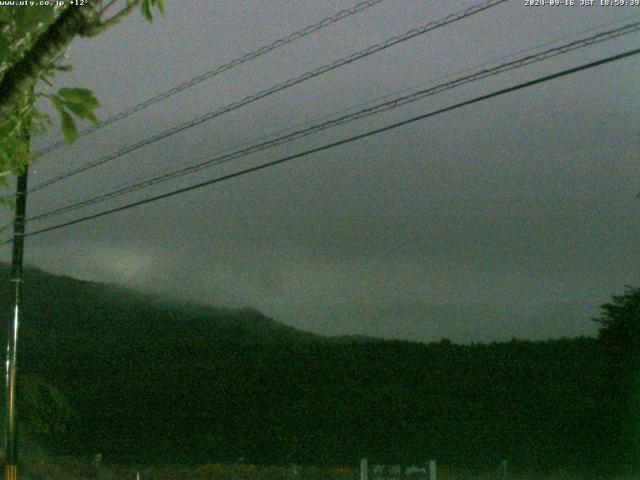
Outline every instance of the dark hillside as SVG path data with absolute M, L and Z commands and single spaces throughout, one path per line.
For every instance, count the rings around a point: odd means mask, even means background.
M 73 433 L 60 439 L 58 449 L 86 453 L 103 452 L 108 459 L 156 462 L 182 462 L 229 461 L 244 457 L 255 463 L 354 464 L 362 455 L 381 461 L 420 462 L 429 457 L 454 465 L 495 465 L 507 457 L 513 466 L 549 468 L 566 465 L 599 465 L 626 462 L 630 402 L 630 364 L 589 338 L 537 342 L 515 341 L 500 344 L 460 346 L 445 342 L 426 344 L 345 337 L 329 339 L 284 326 L 252 309 L 228 310 L 197 306 L 171 304 L 117 287 L 86 282 L 29 269 L 26 279 L 25 314 L 20 337 L 20 371 L 37 374 L 65 392 L 80 414 Z M 7 281 L 0 283 L 0 295 L 7 299 Z

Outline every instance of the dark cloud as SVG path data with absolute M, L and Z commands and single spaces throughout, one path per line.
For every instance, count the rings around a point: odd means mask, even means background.
M 116 282 L 165 295 L 219 305 L 250 305 L 294 326 L 328 334 L 362 334 L 423 340 L 483 341 L 516 337 L 541 338 L 595 333 L 590 316 L 597 314 L 597 305 L 628 284 L 638 284 L 640 214 L 638 201 L 637 60 L 632 59 L 486 102 L 295 162 L 123 213 L 29 239 L 27 259 L 41 268 L 91 279 Z M 637 13 L 633 8 L 526 8 L 523 1 L 511 3 L 438 31 L 188 131 L 33 196 L 29 209 L 34 213 L 132 181 L 272 132 L 520 50 Z M 70 51 L 76 70 L 60 82 L 93 88 L 104 104 L 103 118 L 250 49 L 347 6 L 349 2 L 209 2 L 192 0 L 176 4 L 165 19 L 150 27 L 135 18 L 96 41 L 77 41 Z M 38 181 L 202 113 L 409 28 L 467 6 L 473 2 L 390 1 L 386 4 L 176 97 L 42 160 L 32 181 Z M 439 96 L 345 127 L 334 130 L 129 197 L 124 202 L 311 147 L 632 47 L 634 39 L 622 39 Z

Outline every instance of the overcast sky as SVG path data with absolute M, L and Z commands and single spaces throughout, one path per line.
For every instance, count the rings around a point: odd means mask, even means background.
M 639 129 L 638 58 L 634 57 L 464 108 L 329 151 L 104 218 L 27 239 L 26 262 L 49 271 L 218 306 L 251 306 L 286 324 L 321 334 L 358 334 L 425 341 L 446 337 L 461 342 L 594 335 L 598 306 L 629 285 L 640 285 Z M 640 7 L 527 7 L 524 0 L 515 0 L 439 29 L 272 96 L 33 194 L 29 199 L 28 213 L 35 214 L 177 166 L 184 166 L 237 145 L 399 91 L 425 85 L 441 77 L 535 46 L 616 21 L 640 19 Z M 76 39 L 68 53 L 75 70 L 58 78 L 58 85 L 90 87 L 101 100 L 101 119 L 355 3 L 324 0 L 169 0 L 166 17 L 149 25 L 137 14 L 96 39 Z M 41 159 L 29 178 L 32 185 L 199 115 L 365 47 L 477 3 L 470 1 L 386 0 L 379 5 L 177 95 Z M 423 100 L 408 106 L 167 183 L 117 200 L 29 226 L 31 230 L 190 184 L 382 126 L 546 74 L 638 47 L 637 33 Z M 38 148 L 60 138 L 58 127 L 34 142 Z

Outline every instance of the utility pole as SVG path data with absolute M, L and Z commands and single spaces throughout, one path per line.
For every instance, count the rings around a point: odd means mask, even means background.
M 23 255 L 27 189 L 28 167 L 26 166 L 17 178 L 15 209 L 13 227 L 13 242 L 11 276 L 12 313 L 8 322 L 6 356 L 5 401 L 5 463 L 4 480 L 17 480 L 18 447 L 17 442 L 16 382 L 17 352 L 18 329 L 19 325 L 23 276 Z

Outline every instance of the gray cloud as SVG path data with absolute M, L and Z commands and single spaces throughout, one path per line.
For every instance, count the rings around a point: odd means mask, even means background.
M 250 305 L 291 325 L 325 334 L 361 334 L 422 340 L 450 339 L 465 341 L 592 334 L 596 331 L 589 319 L 610 295 L 639 280 L 637 239 L 639 232 L 637 111 L 639 106 L 633 59 L 500 98 L 282 166 L 89 223 L 29 239 L 27 259 L 45 269 L 215 305 Z M 108 189 L 242 142 L 502 55 L 630 15 L 635 9 L 578 8 L 529 10 L 517 1 L 434 33 L 201 126 L 33 196 L 29 208 L 33 213 Z M 96 41 L 77 41 L 69 52 L 77 68 L 59 82 L 93 88 L 104 103 L 104 117 L 274 38 L 347 6 L 349 2 L 205 2 L 190 0 L 169 11 L 167 19 L 148 27 L 135 18 Z M 115 149 L 364 46 L 473 3 L 390 0 L 382 6 L 278 53 L 193 89 L 42 160 L 31 180 L 36 181 Z M 440 96 L 225 166 L 126 199 L 135 199 L 300 150 L 629 48 L 634 39 L 623 39 Z

